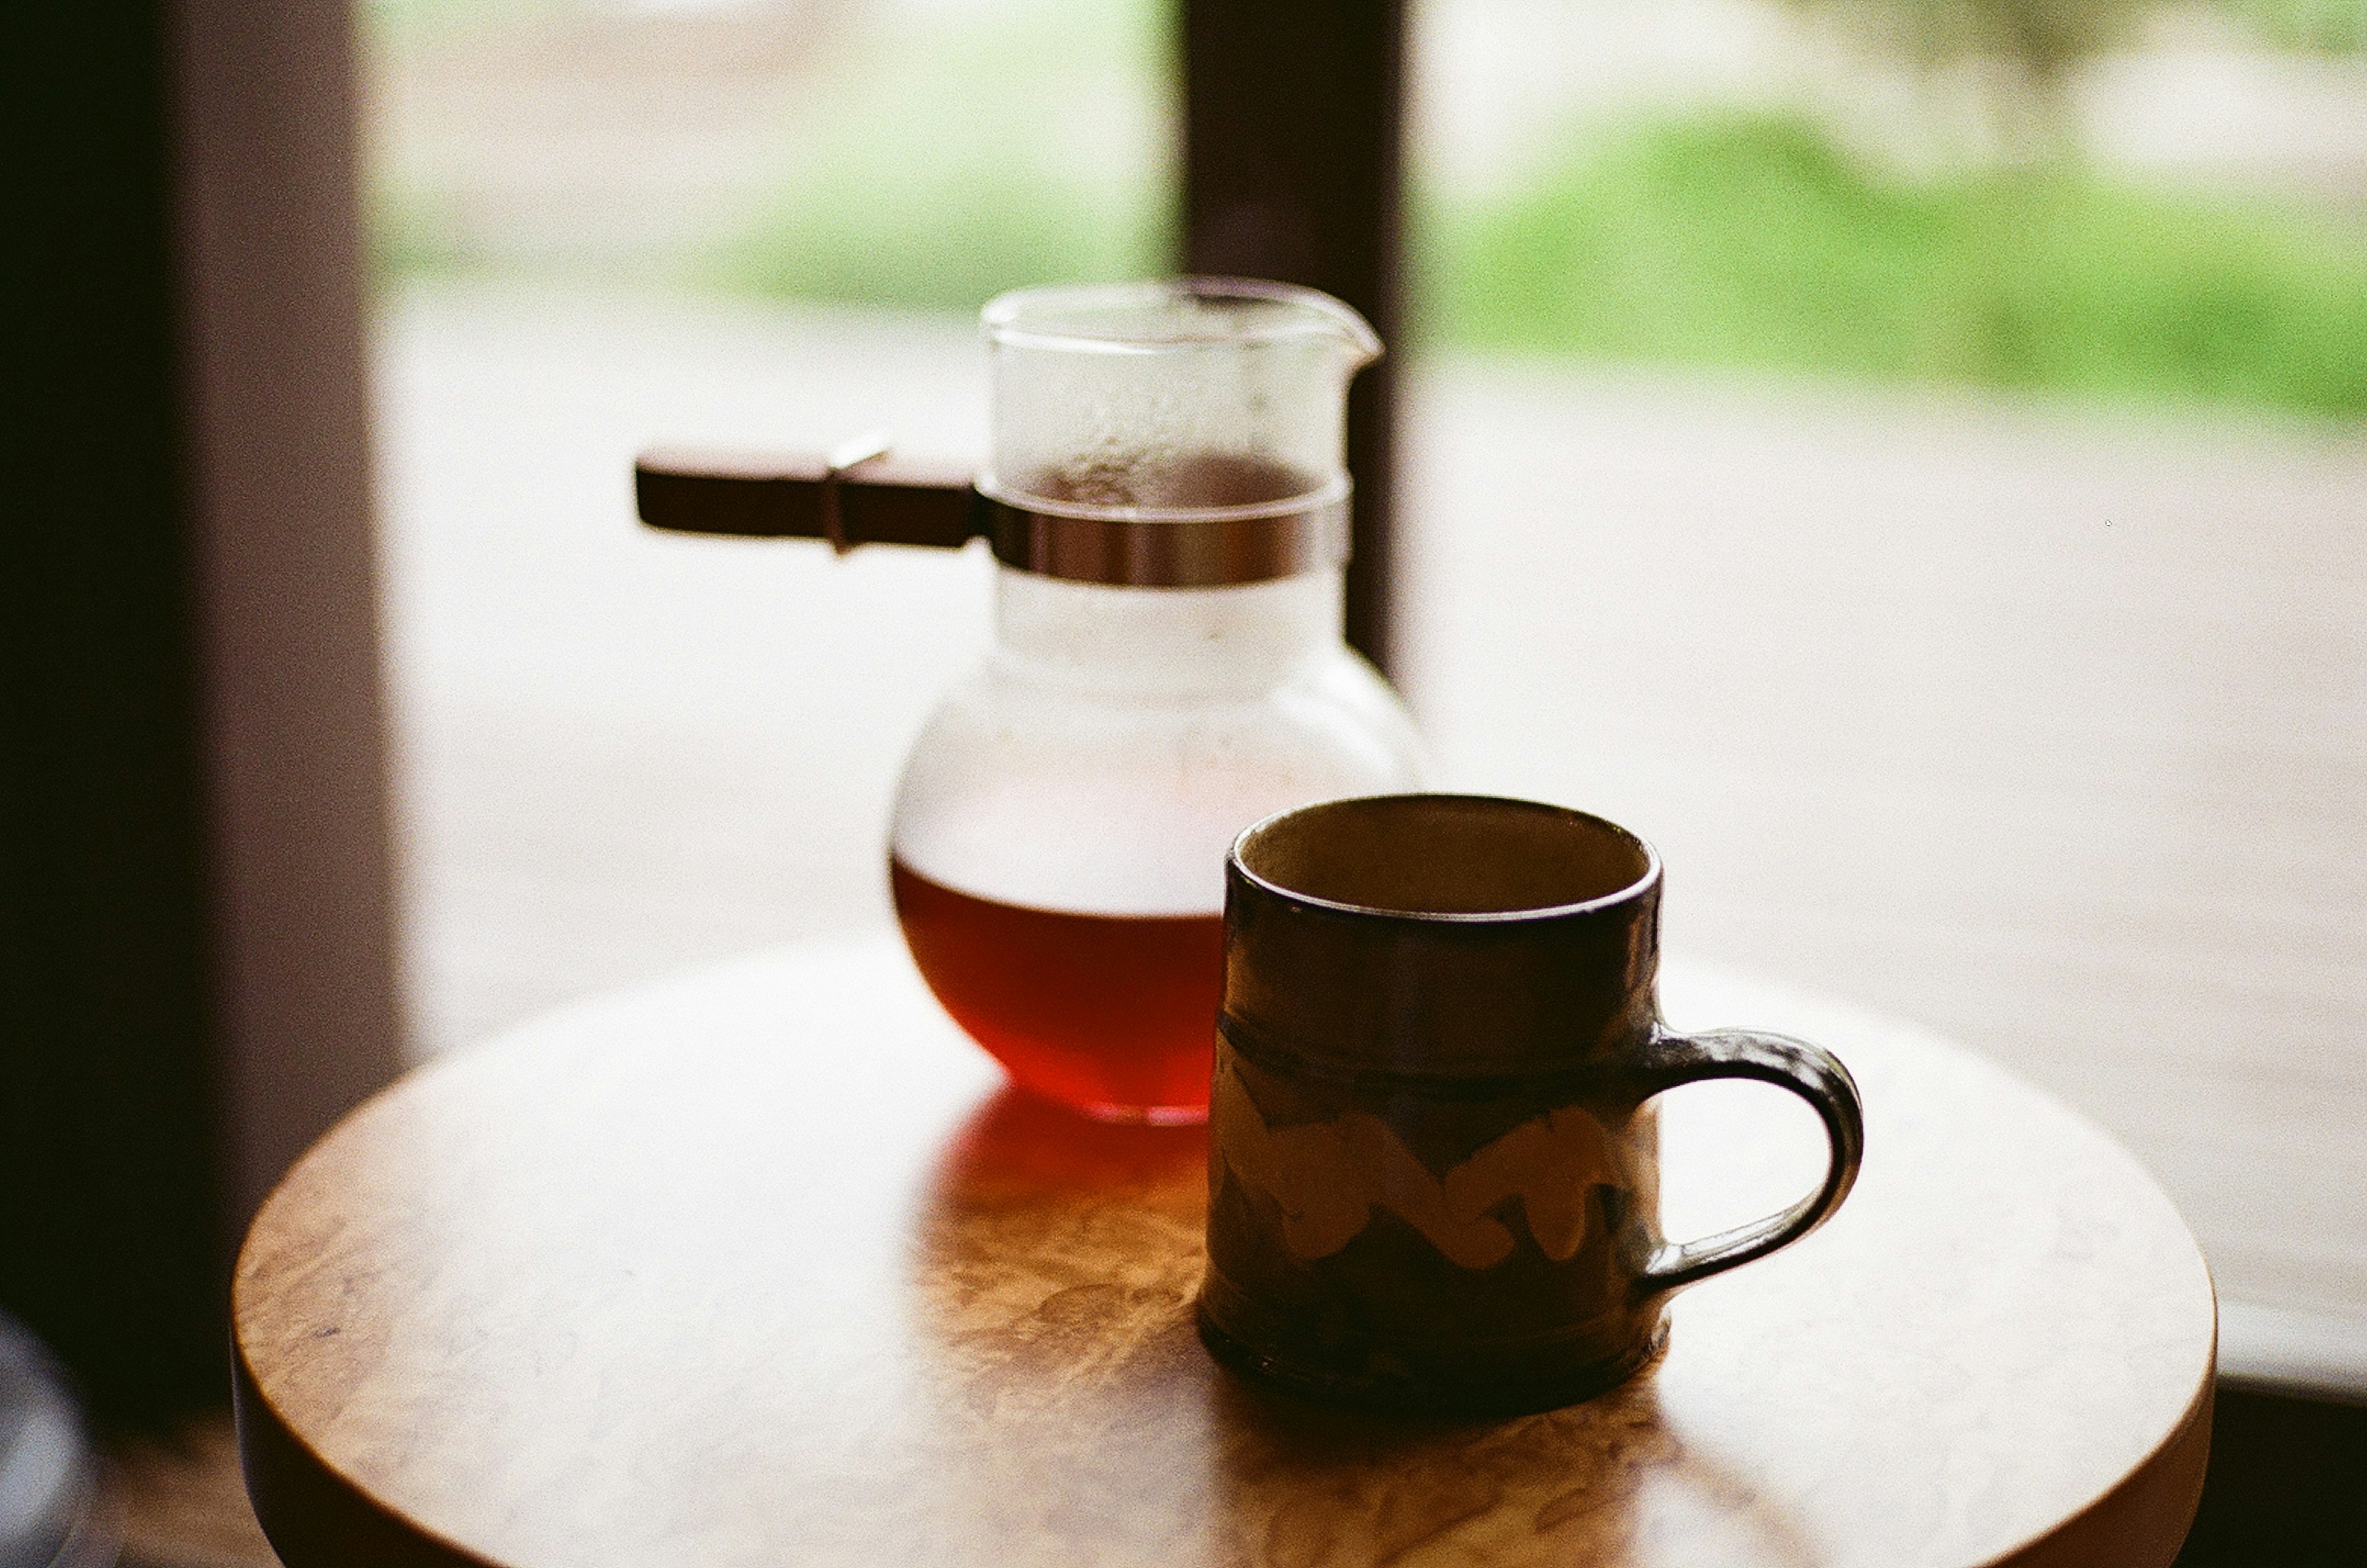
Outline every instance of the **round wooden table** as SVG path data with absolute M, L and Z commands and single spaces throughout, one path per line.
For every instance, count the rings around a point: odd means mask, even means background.
M 256 1219 L 237 1268 L 234 1307 L 242 1445 L 257 1513 L 289 1568 L 466 1563 L 536 1568 L 846 1564 L 954 1568 L 1458 1565 L 2167 1565 L 2198 1499 L 2209 1434 L 2215 1316 L 2209 1276 L 2176 1212 L 2129 1156 L 2090 1124 L 1988 1062 L 1923 1032 L 1844 1007 L 1673 964 L 1663 987 L 1672 1022 L 1761 1024 L 1818 1040 L 1847 1060 L 1863 1089 L 1869 1136 L 1863 1181 L 1836 1220 L 1795 1248 L 1677 1297 L 1666 1356 L 1614 1394 L 1547 1415 L 1486 1424 L 1390 1420 L 1303 1405 L 1222 1372 L 1194 1337 L 1206 1146 L 1197 1131 L 1099 1128 L 1002 1089 L 999 1072 L 939 1015 L 892 939 L 786 950 L 577 1008 L 415 1074 L 355 1112 L 296 1166 Z M 1748 1086 L 1702 1086 L 1664 1101 L 1664 1215 L 1687 1235 L 1776 1207 L 1814 1179 L 1820 1140 L 1788 1096 Z

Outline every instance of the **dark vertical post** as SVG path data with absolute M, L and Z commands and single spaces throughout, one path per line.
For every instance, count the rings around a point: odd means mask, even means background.
M 0 263 L 0 1304 L 52 1343 L 107 1416 L 137 1419 L 226 1403 L 228 1255 L 260 1193 L 312 1135 L 394 1068 L 398 1049 L 366 445 L 348 8 L 294 0 L 84 0 L 0 6 L 0 207 L 10 218 Z
M 1193 272 L 1270 277 L 1324 289 L 1364 311 L 1393 351 L 1401 339 L 1401 109 L 1405 28 L 1403 0 L 1181 0 L 1186 97 L 1185 262 Z M 1350 400 L 1348 458 L 1356 488 L 1353 557 L 1348 572 L 1347 623 L 1349 639 L 1386 671 L 1390 665 L 1391 532 L 1396 361 L 1392 355 L 1360 376 Z
M 10 239 L 1 264 L 0 448 L 8 487 L 0 673 L 0 1303 L 49 1339 L 109 1415 L 142 1415 L 208 1401 L 223 1378 L 222 1231 L 205 888 L 202 703 L 174 293 L 166 21 L 160 0 L 91 0 L 85 5 L 0 6 L 0 96 L 10 107 Z

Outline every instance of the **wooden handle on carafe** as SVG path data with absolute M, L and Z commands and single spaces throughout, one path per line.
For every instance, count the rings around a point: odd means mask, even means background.
M 659 451 L 641 454 L 635 466 L 637 508 L 644 525 L 667 531 L 714 536 L 827 539 L 841 552 L 866 543 L 955 548 L 989 530 L 987 502 L 974 490 L 968 468 L 896 457 L 874 446 L 850 460 L 817 454 L 741 456 Z

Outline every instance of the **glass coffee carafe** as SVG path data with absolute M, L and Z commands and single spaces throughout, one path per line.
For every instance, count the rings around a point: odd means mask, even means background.
M 1420 788 L 1419 744 L 1402 705 L 1341 637 L 1350 493 L 1342 456 L 1346 385 L 1380 346 L 1355 311 L 1315 291 L 1241 279 L 1186 278 L 1155 283 L 1026 290 L 996 299 L 983 314 L 994 374 L 991 462 L 979 476 L 917 470 L 868 442 L 825 458 L 723 465 L 645 457 L 638 475 L 643 518 L 663 528 L 825 537 L 843 549 L 871 542 L 954 546 L 984 536 L 997 560 L 994 646 L 933 714 L 907 761 L 894 812 L 889 863 L 898 918 L 919 970 L 947 1011 L 1026 1089 L 1107 1121 L 1190 1122 L 1205 1116 L 1220 976 L 1224 853 L 1240 829 L 1272 812 L 1321 799 Z

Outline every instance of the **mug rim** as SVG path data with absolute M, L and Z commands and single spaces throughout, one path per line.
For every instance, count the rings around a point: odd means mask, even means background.
M 1518 797 L 1451 791 L 1402 791 L 1381 795 L 1338 797 L 1285 808 L 1260 818 L 1237 834 L 1227 854 L 1228 869 L 1264 894 L 1318 909 L 1360 917 L 1450 926 L 1501 925 L 1546 920 L 1601 911 L 1644 897 L 1662 880 L 1662 863 L 1655 847 L 1639 834 L 1600 815 L 1550 802 Z M 1604 829 L 1642 854 L 1645 869 L 1634 881 L 1610 893 L 1576 902 L 1504 910 L 1466 911 L 1412 910 L 1328 898 L 1285 886 L 1252 870 L 1242 857 L 1243 847 L 1254 837 L 1286 818 L 1356 803 L 1400 800 L 1457 801 L 1542 811 Z

